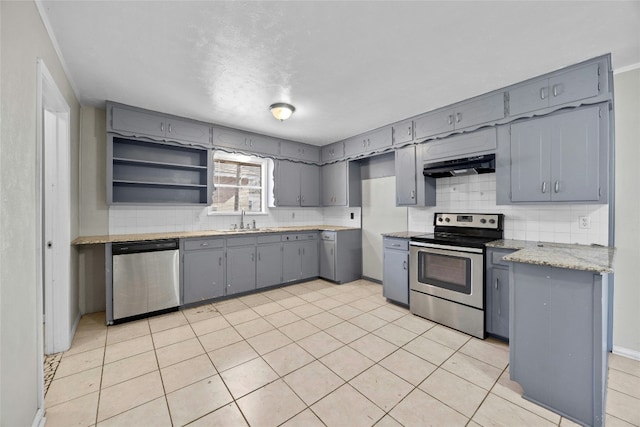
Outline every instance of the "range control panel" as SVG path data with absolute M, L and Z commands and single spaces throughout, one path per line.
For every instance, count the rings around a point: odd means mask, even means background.
M 462 227 L 479 228 L 502 230 L 503 224 L 503 214 L 480 214 L 450 213 L 436 213 L 434 216 L 434 226 Z

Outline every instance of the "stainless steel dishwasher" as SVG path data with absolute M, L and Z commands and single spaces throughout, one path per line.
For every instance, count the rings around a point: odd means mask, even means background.
M 112 297 L 113 321 L 172 308 L 178 307 L 180 303 L 179 274 L 179 250 L 178 239 L 147 241 L 112 244 L 112 268 L 113 276 Z

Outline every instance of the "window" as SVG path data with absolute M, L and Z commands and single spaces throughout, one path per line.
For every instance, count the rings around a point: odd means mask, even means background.
M 231 213 L 243 211 L 257 213 L 266 212 L 266 177 L 267 163 L 265 159 L 215 151 L 213 157 L 213 185 L 214 189 L 212 199 L 211 212 L 224 213 Z

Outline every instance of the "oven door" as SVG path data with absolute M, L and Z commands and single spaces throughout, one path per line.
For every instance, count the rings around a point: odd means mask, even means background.
M 482 249 L 458 247 L 418 242 L 410 242 L 410 290 L 416 291 L 474 307 L 482 310 L 484 306 L 484 287 L 483 283 L 484 257 Z

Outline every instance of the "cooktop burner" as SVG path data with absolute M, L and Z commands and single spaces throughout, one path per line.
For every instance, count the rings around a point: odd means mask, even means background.
M 430 233 L 413 237 L 412 241 L 445 245 L 479 248 L 484 248 L 485 244 L 491 241 L 503 238 L 503 222 L 504 218 L 503 214 L 468 214 L 446 213 L 436 213 L 434 216 L 434 233 Z

